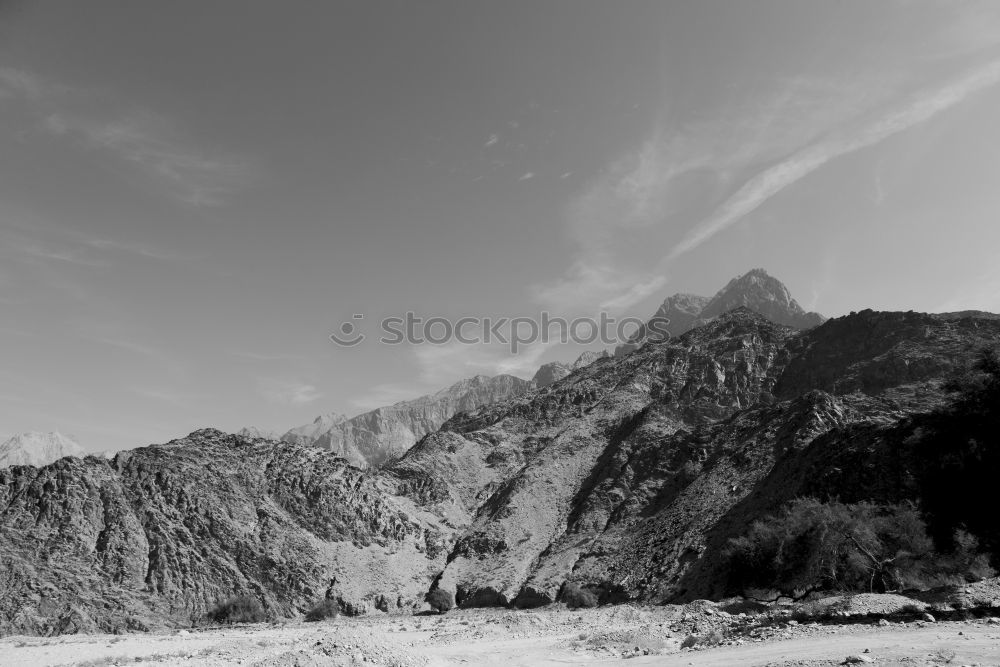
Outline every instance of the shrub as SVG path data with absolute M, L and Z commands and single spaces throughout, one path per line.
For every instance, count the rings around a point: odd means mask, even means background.
M 890 505 L 826 503 L 807 498 L 793 501 L 779 514 L 754 523 L 746 535 L 730 541 L 727 551 L 732 585 L 741 590 L 754 587 L 772 588 L 787 596 L 801 598 L 816 590 L 832 590 L 882 592 L 935 585 L 961 579 L 983 569 L 983 558 L 975 553 L 975 543 L 963 536 L 964 550 L 946 557 L 935 552 L 924 523 L 915 507 L 909 504 Z
M 725 635 L 716 630 L 711 630 L 706 634 L 701 636 L 692 634 L 687 636 L 681 643 L 681 648 L 693 648 L 700 645 L 705 647 L 716 646 L 725 641 Z
M 451 593 L 439 588 L 435 588 L 427 593 L 424 600 L 436 611 L 440 614 L 446 612 L 454 607 L 454 599 Z
M 220 624 L 243 623 L 254 623 L 266 620 L 266 614 L 261 604 L 256 598 L 249 596 L 236 596 L 218 603 L 207 615 L 210 621 Z
M 340 611 L 336 601 L 332 599 L 326 598 L 313 606 L 306 614 L 304 619 L 308 622 L 315 622 L 337 617 Z
M 955 541 L 956 529 L 963 528 L 977 538 L 979 544 L 993 556 L 993 566 L 1000 568 L 1000 513 L 996 512 L 993 491 L 1000 468 L 1000 354 L 995 350 L 986 349 L 972 369 L 945 385 L 955 398 L 947 405 L 920 422 L 922 426 L 915 449 L 919 468 L 921 502 L 928 516 L 930 529 L 936 544 L 945 551 L 963 546 Z
M 564 586 L 562 592 L 561 599 L 570 609 L 585 608 L 590 608 L 598 606 L 599 601 L 597 596 L 592 592 L 572 582 L 567 582 Z

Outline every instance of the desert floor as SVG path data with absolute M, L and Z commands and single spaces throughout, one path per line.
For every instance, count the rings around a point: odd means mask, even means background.
M 778 623 L 762 627 L 748 620 L 736 631 L 733 622 L 719 623 L 719 612 L 675 607 L 634 607 L 629 605 L 587 610 L 550 609 L 531 611 L 485 610 L 453 611 L 444 615 L 344 618 L 315 623 L 264 624 L 220 629 L 186 630 L 152 634 L 110 635 L 76 635 L 47 638 L 14 636 L 0 639 L 0 666 L 156 664 L 239 665 L 281 666 L 366 665 L 434 666 L 439 665 L 608 665 L 612 664 L 702 666 L 758 665 L 809 666 L 846 664 L 917 665 L 1000 665 L 1000 619 L 983 618 L 933 622 L 856 620 L 850 623 Z M 681 649 L 681 643 L 695 631 L 705 636 L 723 625 L 730 627 L 719 645 Z

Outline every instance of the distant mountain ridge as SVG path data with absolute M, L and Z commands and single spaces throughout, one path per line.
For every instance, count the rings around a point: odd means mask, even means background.
M 574 371 L 587 366 L 600 359 L 609 357 L 607 350 L 601 352 L 585 351 L 571 364 L 555 361 L 543 364 L 533 376 L 532 381 L 538 388 L 544 388 L 560 380 L 569 375 Z
M 636 349 L 648 340 L 660 340 L 666 336 L 676 337 L 705 324 L 727 312 L 743 307 L 760 314 L 772 322 L 798 329 L 809 329 L 825 322 L 826 318 L 818 313 L 805 311 L 792 296 L 787 287 L 779 280 L 771 276 L 763 268 L 756 268 L 731 280 L 711 298 L 690 294 L 678 293 L 667 298 L 653 316 L 628 342 L 618 346 L 615 351 L 616 355 L 626 354 Z
M 46 465 L 67 456 L 83 457 L 87 455 L 86 451 L 73 439 L 58 432 L 25 432 L 13 436 L 0 445 L 0 467 L 19 465 L 28 465 L 38 467 Z
M 484 405 L 515 397 L 534 388 L 534 383 L 510 375 L 486 376 L 479 375 L 458 382 L 436 393 L 378 408 L 350 418 L 334 413 L 318 417 L 312 423 L 293 428 L 280 437 L 282 441 L 315 447 L 336 453 L 358 467 L 377 467 L 402 455 L 422 437 L 440 428 L 446 421 L 459 412 L 472 411 Z
M 977 317 L 946 318 L 916 313 L 861 311 L 804 331 L 777 324 L 741 306 L 678 338 L 647 344 L 633 354 L 594 361 L 547 387 L 458 413 L 393 463 L 361 471 L 336 454 L 313 447 L 202 430 L 180 440 L 118 453 L 112 459 L 67 457 L 41 468 L 0 467 L 0 634 L 42 634 L 189 627 L 220 599 L 250 594 L 278 617 L 296 616 L 320 600 L 333 600 L 345 614 L 419 612 L 425 592 L 434 587 L 453 593 L 459 606 L 537 606 L 558 600 L 567 583 L 584 587 L 604 602 L 660 603 L 724 597 L 730 592 L 724 568 L 728 540 L 795 497 L 839 498 L 844 502 L 899 502 L 911 497 L 905 451 L 918 423 L 910 419 L 947 401 L 946 380 L 969 366 L 983 348 L 1000 346 L 1000 320 Z M 458 383 L 465 387 L 493 384 L 486 378 Z

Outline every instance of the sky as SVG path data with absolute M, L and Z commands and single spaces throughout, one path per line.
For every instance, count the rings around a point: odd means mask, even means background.
M 379 319 L 412 312 L 424 317 L 648 316 L 675 291 L 712 295 L 733 277 L 760 266 L 783 281 L 804 307 L 833 317 L 864 308 L 933 311 L 1000 308 L 1000 2 L 837 1 L 658 2 L 585 0 L 315 2 L 92 0 L 85 3 L 0 0 L 0 438 L 28 430 L 68 432 L 93 452 L 162 442 L 202 427 L 287 429 L 329 412 L 352 414 L 436 390 L 464 377 L 505 372 L 529 378 L 541 362 L 576 358 L 582 347 L 536 343 L 513 355 L 502 345 L 383 345 L 376 340 Z M 328 338 L 347 321 L 370 338 L 343 348 Z

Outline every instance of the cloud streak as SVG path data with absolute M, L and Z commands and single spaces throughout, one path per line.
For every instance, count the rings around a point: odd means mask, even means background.
M 99 120 L 58 112 L 45 117 L 43 128 L 53 136 L 75 136 L 82 139 L 86 146 L 109 153 L 126 162 L 136 165 L 150 177 L 166 185 L 181 200 L 194 206 L 217 206 L 224 203 L 228 195 L 247 184 L 252 179 L 252 170 L 246 163 L 236 160 L 209 156 L 172 136 L 174 132 L 166 120 L 151 113 L 142 113 L 113 120 Z
M 162 185 L 177 199 L 194 206 L 217 206 L 225 203 L 227 198 L 253 180 L 255 170 L 246 160 L 209 153 L 192 145 L 169 120 L 148 110 L 141 110 L 125 115 L 99 108 L 107 96 L 49 81 L 32 72 L 10 67 L 0 67 L 0 100 L 21 100 L 35 119 L 36 127 L 49 136 L 70 139 L 89 149 L 105 153 L 131 165 L 148 178 Z
M 669 252 L 668 261 L 694 249 L 729 227 L 789 186 L 815 171 L 832 160 L 871 146 L 930 119 L 960 103 L 974 94 L 1000 83 L 1000 60 L 995 60 L 940 88 L 924 90 L 902 106 L 877 117 L 862 126 L 810 145 L 754 176 L 718 207 L 711 216 L 693 229 Z
M 260 378 L 258 382 L 258 388 L 260 392 L 268 401 L 283 405 L 299 406 L 311 403 L 324 396 L 314 385 L 302 382 L 277 380 L 268 378 Z

